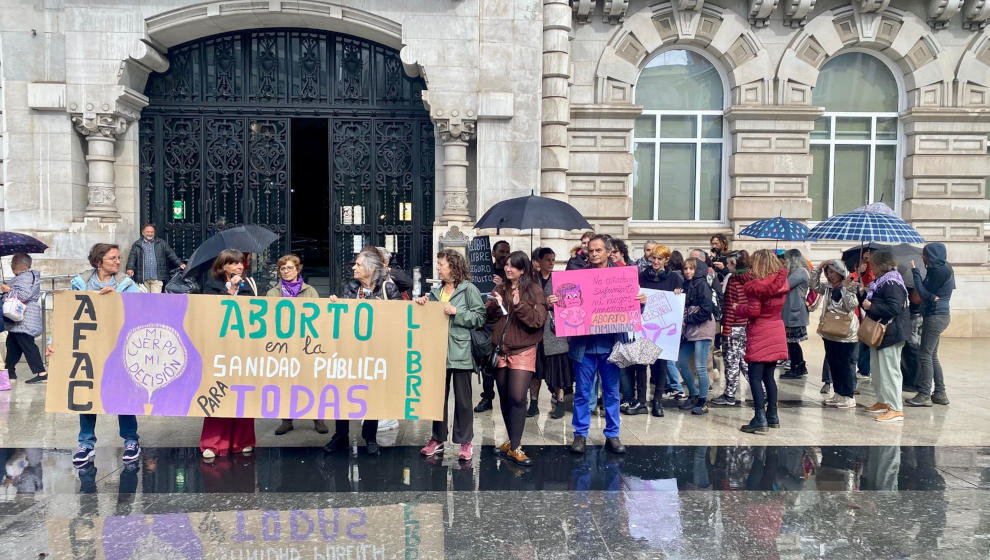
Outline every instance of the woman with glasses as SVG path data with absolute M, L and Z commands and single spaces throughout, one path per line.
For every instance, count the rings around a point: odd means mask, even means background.
M 226 455 L 231 452 L 236 453 L 251 453 L 255 445 L 254 418 L 229 418 L 207 417 L 204 421 L 200 441 L 200 449 L 204 459 L 211 460 L 218 455 Z M 240 251 L 226 248 L 215 259 L 204 283 L 203 294 L 210 294 L 226 296 L 255 296 L 251 280 L 244 273 L 246 255 Z
M 302 281 L 301 274 L 302 267 L 299 257 L 294 254 L 288 254 L 279 258 L 277 264 L 280 280 L 267 292 L 266 297 L 287 297 L 318 298 L 319 294 L 313 287 Z M 275 435 L 283 435 L 294 429 L 293 419 L 284 419 L 275 431 Z M 325 434 L 329 432 L 328 428 L 323 420 L 317 419 L 314 422 L 314 429 L 321 434 Z
M 345 286 L 340 297 L 331 294 L 330 299 L 333 303 L 340 299 L 397 300 L 403 298 L 394 281 L 389 279 L 383 256 L 376 247 L 365 247 L 358 255 L 352 267 L 352 278 Z M 328 443 L 323 447 L 326 452 L 342 451 L 349 447 L 349 419 L 336 419 L 335 424 L 335 432 Z M 366 451 L 368 455 L 376 456 L 381 454 L 377 440 L 378 419 L 362 420 L 362 436 L 366 443 Z

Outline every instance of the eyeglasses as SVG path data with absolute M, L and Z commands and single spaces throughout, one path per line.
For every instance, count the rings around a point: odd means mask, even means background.
M 279 268 L 279 271 L 284 272 L 297 270 L 296 266 L 294 265 L 287 265 Z
M 106 262 L 120 262 L 122 259 L 118 256 L 114 257 L 104 257 L 102 260 Z

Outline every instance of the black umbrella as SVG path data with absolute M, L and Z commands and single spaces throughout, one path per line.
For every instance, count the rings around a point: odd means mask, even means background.
M 572 206 L 563 201 L 532 195 L 504 200 L 492 206 L 475 225 L 475 229 L 496 229 L 497 234 L 501 228 L 524 229 L 555 229 L 562 230 L 591 229 L 589 222 Z
M 863 250 L 875 251 L 882 248 L 890 250 L 896 260 L 898 270 L 901 274 L 906 286 L 914 288 L 910 262 L 914 261 L 923 279 L 927 273 L 922 261 L 922 249 L 906 243 L 891 246 L 872 242 L 863 246 L 855 246 L 843 252 L 842 259 L 850 271 L 855 270 L 860 261 L 860 256 Z
M 218 232 L 200 245 L 191 256 L 185 270 L 185 275 L 189 275 L 190 271 L 212 261 L 225 249 L 233 249 L 248 253 L 263 253 L 280 236 L 264 227 L 256 225 L 243 225 Z
M 39 240 L 28 235 L 14 232 L 5 232 L 0 232 L 0 256 L 5 256 L 12 255 L 16 253 L 42 253 L 49 247 Z M 2 271 L 2 266 L 0 266 L 0 280 L 3 280 Z

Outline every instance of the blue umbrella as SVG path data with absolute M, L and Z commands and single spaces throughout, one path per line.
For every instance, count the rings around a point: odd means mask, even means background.
M 759 220 L 754 222 L 742 230 L 738 235 L 753 237 L 759 239 L 770 239 L 790 241 L 804 241 L 809 231 L 808 227 L 801 223 L 780 217 Z
M 891 243 L 925 243 L 924 239 L 914 228 L 898 217 L 888 207 L 880 208 L 875 204 L 850 212 L 836 215 L 820 223 L 809 231 L 807 239 L 813 241 L 826 239 L 831 240 L 848 240 L 864 242 L 873 241 Z

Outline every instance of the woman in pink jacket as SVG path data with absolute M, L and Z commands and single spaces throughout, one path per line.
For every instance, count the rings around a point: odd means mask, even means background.
M 780 428 L 777 407 L 777 387 L 774 377 L 776 362 L 787 359 L 788 353 L 785 330 L 782 318 L 782 311 L 789 289 L 787 274 L 776 255 L 771 250 L 759 250 L 751 256 L 751 270 L 753 279 L 744 285 L 746 302 L 735 306 L 736 317 L 747 318 L 745 360 L 748 365 L 748 376 L 754 401 L 755 414 L 750 423 L 741 427 L 741 432 L 761 434 L 768 432 L 768 427 Z

